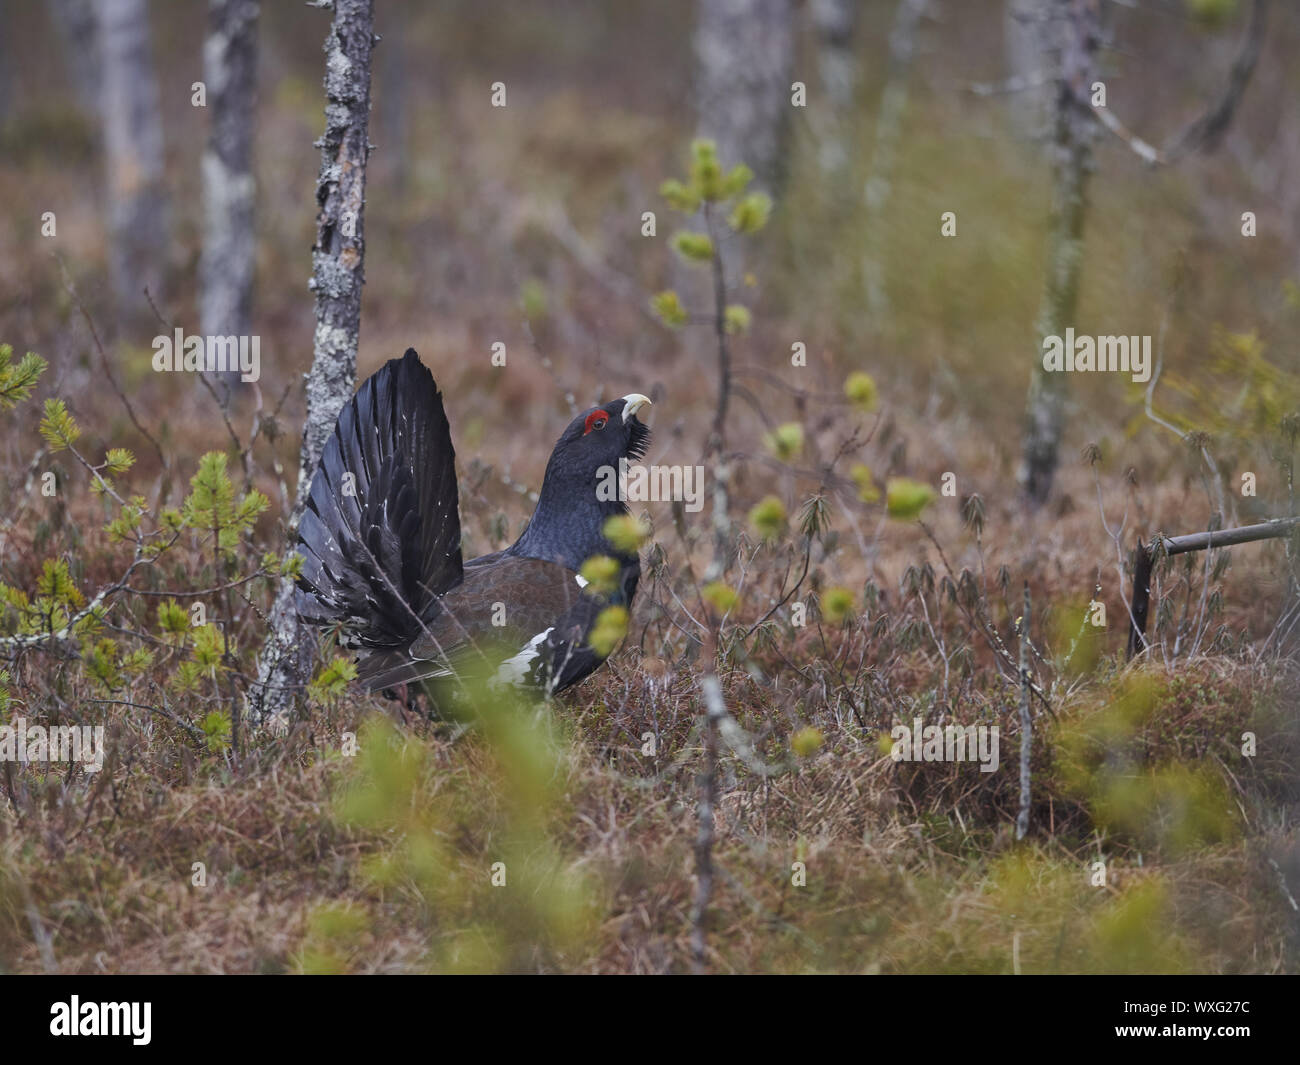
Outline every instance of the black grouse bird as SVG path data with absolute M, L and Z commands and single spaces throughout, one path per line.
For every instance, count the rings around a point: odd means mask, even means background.
M 630 607 L 639 579 L 639 558 L 617 551 L 602 532 L 609 517 L 627 513 L 626 503 L 596 490 L 601 476 L 643 456 L 651 434 L 635 415 L 650 399 L 635 393 L 580 414 L 562 433 L 550 458 L 535 511 L 519 540 L 507 549 L 463 562 L 453 447 L 440 391 L 414 349 L 372 375 L 343 409 L 322 454 L 299 529 L 299 552 L 304 558 L 297 594 L 298 614 L 310 624 L 341 627 L 345 645 L 365 651 L 357 677 L 373 692 L 422 681 L 436 704 L 456 695 L 447 688 L 472 679 L 558 691 L 582 680 L 606 657 L 586 642 L 598 615 L 610 604 Z M 613 591 L 598 595 L 577 572 L 589 557 L 613 556 L 620 566 Z

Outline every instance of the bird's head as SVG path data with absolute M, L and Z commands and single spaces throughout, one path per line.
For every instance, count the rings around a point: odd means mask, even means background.
M 636 415 L 651 402 L 646 396 L 634 393 L 582 412 L 570 423 L 558 440 L 549 460 L 535 512 L 523 534 L 510 550 L 515 553 L 560 562 L 576 572 L 588 557 L 614 553 L 602 532 L 607 517 L 628 512 L 619 492 L 620 460 L 637 461 L 645 455 L 651 432 Z
M 570 492 L 593 490 L 606 467 L 618 471 L 619 460 L 625 458 L 630 462 L 643 458 L 649 443 L 650 431 L 637 416 L 638 412 L 651 404 L 650 398 L 637 393 L 633 393 L 603 405 L 591 408 L 576 416 L 557 441 L 546 474 L 546 481 L 561 480 Z

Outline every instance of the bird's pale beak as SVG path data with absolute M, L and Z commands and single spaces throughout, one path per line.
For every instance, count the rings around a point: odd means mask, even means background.
M 651 405 L 651 401 L 647 396 L 633 393 L 622 398 L 625 404 L 622 416 L 622 422 L 627 423 L 628 419 L 643 407 Z

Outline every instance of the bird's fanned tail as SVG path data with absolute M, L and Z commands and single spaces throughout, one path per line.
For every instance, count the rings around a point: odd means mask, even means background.
M 453 446 L 441 396 L 431 374 L 411 348 L 401 360 L 392 360 L 370 377 L 343 409 L 314 476 L 299 530 L 299 552 L 305 561 L 298 583 L 298 611 L 305 621 L 322 625 L 342 624 L 359 646 L 378 651 L 405 648 L 419 635 L 439 596 L 461 581 L 463 575 Z

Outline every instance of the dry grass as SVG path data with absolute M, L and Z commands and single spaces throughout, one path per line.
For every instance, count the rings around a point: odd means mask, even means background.
M 511 732 L 410 721 L 393 728 L 382 705 L 349 699 L 313 706 L 288 736 L 255 738 L 238 766 L 143 710 L 112 711 L 112 756 L 100 777 L 6 765 L 0 831 L 0 958 L 7 970 L 38 971 L 51 959 L 59 971 L 393 971 L 495 968 L 614 972 L 669 972 L 687 967 L 701 706 L 694 669 L 627 649 L 553 712 L 514 710 L 531 753 L 522 770 Z M 1295 864 L 1295 839 L 1282 814 L 1296 802 L 1295 673 L 1218 655 L 1168 674 L 1155 668 L 1119 670 L 1105 658 L 1055 703 L 1058 720 L 1040 717 L 1034 769 L 1034 834 L 1015 845 L 1015 694 L 986 666 L 973 669 L 960 704 L 936 707 L 934 655 L 893 645 L 899 625 L 873 636 L 889 666 L 858 724 L 817 655 L 779 646 L 723 677 L 731 710 L 777 775 L 762 778 L 738 758 L 725 758 L 715 861 L 722 871 L 710 917 L 710 966 L 719 971 L 1221 971 L 1274 972 L 1295 969 L 1295 922 L 1270 861 Z M 892 762 L 878 744 L 890 721 L 947 713 L 958 720 L 1001 723 L 1003 770 L 982 775 L 973 764 Z M 1104 763 L 1118 758 L 1139 782 L 1176 766 L 1208 774 L 1210 806 L 1195 792 L 1128 793 L 1125 817 L 1108 807 Z M 491 864 L 506 854 L 551 856 L 501 888 L 490 886 Z M 790 754 L 790 734 L 809 724 L 823 731 L 822 747 L 805 758 Z M 544 888 L 558 897 L 527 921 L 510 917 Z M 361 730 L 361 757 L 340 757 L 343 734 L 377 713 Z M 1257 732 L 1259 757 L 1243 760 L 1234 749 L 1244 730 Z M 1107 861 L 1107 885 L 1092 886 L 1092 862 Z M 192 886 L 192 862 L 205 863 L 207 886 Z M 1136 689 L 1146 702 L 1137 715 L 1122 710 Z M 853 624 L 828 635 L 833 645 L 855 638 Z M 644 733 L 657 735 L 656 757 L 640 753 Z M 806 886 L 792 886 L 793 862 L 806 864 Z M 376 808 L 359 814 L 348 804 L 355 793 Z M 780 665 L 796 655 L 799 673 Z

